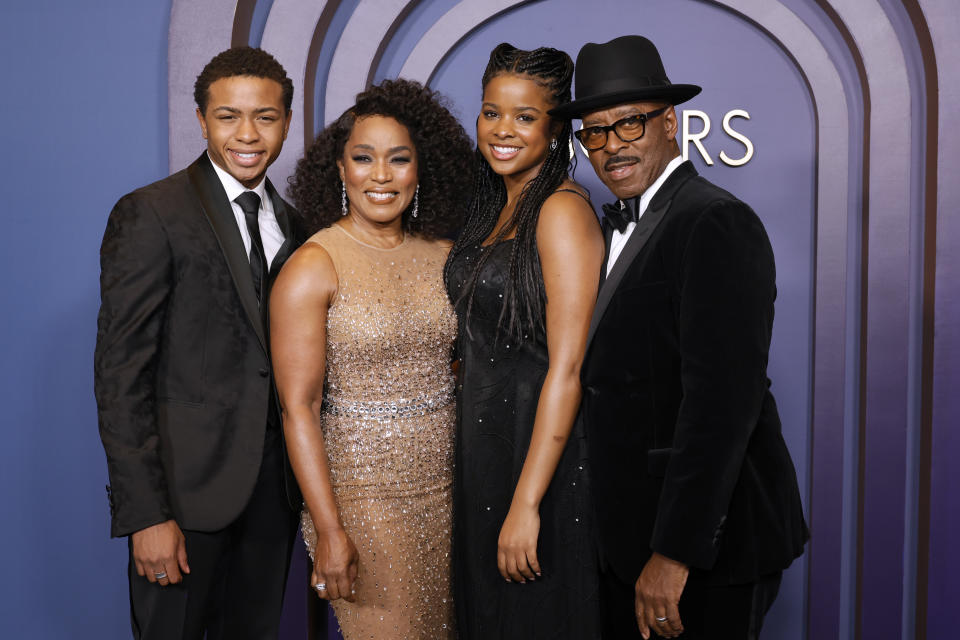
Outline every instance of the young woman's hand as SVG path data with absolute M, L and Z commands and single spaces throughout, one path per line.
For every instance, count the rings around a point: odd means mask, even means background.
M 498 541 L 498 568 L 502 576 L 509 581 L 523 582 L 534 579 L 542 573 L 537 556 L 537 546 L 540 524 L 540 519 L 537 507 L 513 502 L 501 529 Z

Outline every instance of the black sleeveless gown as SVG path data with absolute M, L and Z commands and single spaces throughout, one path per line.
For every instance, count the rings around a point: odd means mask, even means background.
M 541 522 L 537 553 L 543 576 L 523 584 L 506 582 L 497 569 L 497 543 L 500 529 L 507 514 L 531 438 L 540 390 L 549 365 L 545 337 L 530 335 L 518 343 L 496 332 L 507 277 L 512 241 L 508 239 L 490 248 L 473 247 L 461 252 L 450 265 L 447 286 L 458 315 L 458 345 L 460 364 L 455 460 L 453 567 L 454 593 L 460 640 L 590 639 L 599 637 L 597 562 L 590 505 L 585 437 L 578 419 L 540 509 Z M 467 304 L 460 296 L 483 251 L 492 251 L 477 280 L 472 308 L 467 318 Z

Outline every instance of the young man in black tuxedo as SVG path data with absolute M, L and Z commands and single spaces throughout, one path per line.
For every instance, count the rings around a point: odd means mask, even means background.
M 264 50 L 242 47 L 224 51 L 209 62 L 196 81 L 197 118 L 208 149 L 188 168 L 122 197 L 110 214 L 101 249 L 101 301 L 95 357 L 95 384 L 100 431 L 108 462 L 113 536 L 129 536 L 129 577 L 134 638 L 276 638 L 297 515 L 291 507 L 296 489 L 287 474 L 268 347 L 267 300 L 273 278 L 301 239 L 287 205 L 264 174 L 279 154 L 290 124 L 293 87 L 282 66 Z
M 604 44 L 586 44 L 576 62 L 576 100 L 551 111 L 553 115 L 583 119 L 577 135 L 599 177 L 620 201 L 605 208 L 606 270 L 591 325 L 582 376 L 584 409 L 600 537 L 604 639 L 674 637 L 704 639 L 757 638 L 765 614 L 778 591 L 782 571 L 801 553 L 807 536 L 794 468 L 784 441 L 766 370 L 774 311 L 775 271 L 772 250 L 761 221 L 747 205 L 699 176 L 691 163 L 682 161 L 677 143 L 678 121 L 674 106 L 698 94 L 700 86 L 670 84 L 655 46 L 645 38 L 627 35 Z

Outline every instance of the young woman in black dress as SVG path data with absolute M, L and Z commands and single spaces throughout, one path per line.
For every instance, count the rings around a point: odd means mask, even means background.
M 569 99 L 573 65 L 567 53 L 546 47 L 527 52 L 503 43 L 492 52 L 483 79 L 483 102 L 477 123 L 478 177 L 472 208 L 444 269 L 447 288 L 458 314 L 460 376 L 454 505 L 454 594 L 461 640 L 598 638 L 596 559 L 592 541 L 583 435 L 576 421 L 581 395 L 579 375 L 604 252 L 600 226 L 583 188 L 569 179 L 571 121 L 553 119 L 546 111 Z

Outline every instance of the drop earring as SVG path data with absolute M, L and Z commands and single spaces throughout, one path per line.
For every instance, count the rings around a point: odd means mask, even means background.
M 413 203 L 413 207 L 411 215 L 412 218 L 416 218 L 418 216 L 419 198 L 419 186 L 418 184 L 415 191 L 415 195 Z
M 558 142 L 556 138 L 552 139 L 549 146 L 550 146 L 550 150 L 552 151 L 556 150 L 558 146 Z
M 347 197 L 344 183 L 341 181 L 341 200 L 342 216 L 347 216 L 348 212 Z

